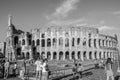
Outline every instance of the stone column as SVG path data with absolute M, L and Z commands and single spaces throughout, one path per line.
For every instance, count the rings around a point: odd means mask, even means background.
M 81 51 L 81 56 L 80 56 L 82 61 L 84 61 L 83 55 L 83 51 Z

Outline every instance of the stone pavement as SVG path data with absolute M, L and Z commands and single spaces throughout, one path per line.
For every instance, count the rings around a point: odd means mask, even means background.
M 94 69 L 92 70 L 88 71 L 90 72 L 84 73 L 87 75 L 83 75 L 83 78 L 78 80 L 106 80 L 106 76 L 105 73 L 103 69 Z M 113 66 L 114 77 L 118 75 L 120 75 L 120 73 L 117 72 L 118 65 L 116 64 L 118 63 L 114 63 Z M 9 80 L 22 80 L 18 78 L 8 78 L 10 79 L 6 79 Z M 34 80 L 32 77 L 31 80 Z M 0 79 L 0 80 L 4 80 L 5 79 Z

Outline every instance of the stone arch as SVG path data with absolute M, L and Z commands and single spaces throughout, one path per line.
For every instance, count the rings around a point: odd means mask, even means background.
M 38 51 L 36 55 L 37 59 L 40 58 L 40 53 Z
M 49 37 L 47 40 L 47 47 L 50 47 L 51 45 L 51 39 Z
M 28 51 L 26 54 L 26 59 L 27 59 L 31 58 L 29 57 L 30 55 Z
M 95 59 L 97 59 L 97 51 L 95 51 L 94 56 Z
M 32 41 L 32 46 L 35 46 L 35 40 Z
M 79 60 L 80 59 L 81 61 L 81 54 L 79 50 L 77 54 Z
M 84 51 L 83 54 L 83 59 L 86 60 L 87 60 L 86 51 Z
M 50 60 L 51 58 L 51 54 L 49 50 L 47 53 L 47 59 Z
M 107 58 L 111 57 L 109 56 L 109 52 L 107 52 Z
M 65 55 L 65 59 L 69 60 L 69 51 L 66 51 Z
M 97 47 L 96 44 L 96 39 L 94 39 L 94 47 L 96 48 Z
M 105 60 L 106 56 L 106 52 L 103 53 L 103 57 Z
M 38 39 L 37 38 L 36 45 L 40 45 L 40 40 Z
M 103 58 L 102 57 L 101 50 L 99 53 L 99 59 Z
M 41 58 L 45 58 L 45 52 L 43 52 L 45 51 L 41 52 Z
M 25 39 L 22 40 L 22 45 L 25 45 Z
M 88 43 L 90 48 L 91 46 L 91 39 L 90 38 Z
M 89 54 L 89 59 L 92 59 L 92 51 L 90 51 Z
M 59 60 L 63 60 L 63 52 L 61 50 L 59 53 Z
M 72 51 L 72 55 L 71 53 L 72 59 L 75 59 L 75 51 Z
M 57 53 L 55 52 L 53 52 L 53 59 L 57 59 Z
M 22 52 L 22 58 L 25 58 L 25 54 L 26 53 Z

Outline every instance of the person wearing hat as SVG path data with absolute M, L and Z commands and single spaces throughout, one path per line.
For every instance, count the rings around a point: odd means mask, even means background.
M 10 67 L 9 60 L 7 58 L 6 61 L 4 65 L 5 70 L 4 74 L 4 78 L 5 80 L 8 76 L 9 72 L 9 65 Z
M 112 68 L 112 63 L 111 58 L 108 58 L 105 64 L 105 71 L 107 78 L 106 80 L 109 80 L 111 76 L 111 78 L 113 80 L 114 80 L 114 78 Z

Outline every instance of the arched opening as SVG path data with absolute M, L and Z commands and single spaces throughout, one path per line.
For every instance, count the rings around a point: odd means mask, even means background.
M 15 36 L 14 39 L 14 45 L 18 44 L 18 36 Z
M 75 42 L 75 38 L 72 38 L 72 45 L 74 48 Z
M 77 55 L 79 60 L 81 60 L 81 55 L 79 50 Z
M 91 47 L 91 39 L 89 39 L 89 47 Z
M 86 53 L 86 51 L 84 51 L 83 54 L 83 59 L 86 60 L 87 60 Z
M 90 51 L 89 54 L 89 59 L 92 59 L 92 51 Z
M 40 58 L 40 53 L 38 51 L 36 57 L 37 59 Z
M 99 58 L 101 59 L 102 58 L 101 55 L 101 51 L 99 54 Z
M 55 38 L 53 38 L 53 46 L 57 46 L 57 39 Z
M 51 39 L 49 37 L 47 40 L 47 47 L 50 47 L 51 45 Z
M 63 44 L 63 38 L 61 36 L 59 39 L 59 46 L 62 46 Z
M 94 56 L 96 60 L 97 58 L 97 51 L 95 51 Z
M 40 40 L 38 38 L 36 42 L 37 46 L 41 45 L 40 44 Z
M 107 54 L 107 58 L 110 58 L 109 53 L 108 51 Z
M 25 45 L 25 39 L 22 40 L 22 45 Z
M 65 47 L 69 47 L 69 39 L 67 38 L 65 38 Z
M 49 52 L 47 52 L 47 59 L 50 60 L 51 58 L 51 53 Z
M 45 39 L 42 39 L 41 42 L 41 47 L 45 47 Z
M 55 52 L 53 52 L 53 59 L 57 59 L 57 53 Z
M 35 46 L 35 41 L 33 39 L 32 44 L 32 46 Z
M 80 38 L 77 38 L 77 45 L 81 44 L 80 43 Z
M 36 51 L 37 53 L 36 48 L 36 47 L 31 48 L 33 49 L 32 52 L 33 59 L 37 60 L 35 59 L 37 59 Z
M 45 57 L 45 52 L 42 52 L 41 54 L 41 58 L 44 59 Z
M 94 46 L 96 49 L 96 39 L 94 39 Z
M 27 52 L 26 55 L 26 59 L 29 59 L 29 52 Z
M 22 57 L 24 60 L 25 56 L 24 52 L 22 52 L 22 53 Z
M 59 53 L 59 60 L 63 60 L 63 52 L 61 50 Z
M 105 56 L 105 52 L 104 52 L 103 56 L 104 60 L 106 57 Z
M 66 51 L 65 55 L 65 59 L 68 60 L 69 60 L 69 51 Z
M 72 59 L 75 59 L 75 51 L 72 51 Z

